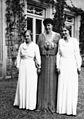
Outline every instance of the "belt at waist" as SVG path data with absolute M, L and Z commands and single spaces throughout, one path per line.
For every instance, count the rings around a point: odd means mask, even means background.
M 33 59 L 33 57 L 27 56 L 29 57 L 21 56 L 21 59 Z
M 40 54 L 43 56 L 55 56 L 57 54 L 45 53 Z
M 57 52 L 55 50 L 51 50 L 45 51 L 47 50 L 42 50 L 41 53 L 41 55 L 46 56 L 55 56 Z

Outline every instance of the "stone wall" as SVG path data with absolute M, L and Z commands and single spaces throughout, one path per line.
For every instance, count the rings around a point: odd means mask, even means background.
M 2 28 L 3 30 L 2 22 L 3 18 L 2 20 L 3 16 L 2 11 L 2 0 L 0 0 L 0 77 L 2 77 L 2 64 L 3 56 L 2 58 L 3 54 L 2 56 L 3 50 L 3 33 Z

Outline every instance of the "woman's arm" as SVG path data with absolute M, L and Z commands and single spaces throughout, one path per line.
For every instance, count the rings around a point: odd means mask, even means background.
M 80 53 L 79 43 L 77 39 L 73 40 L 76 42 L 74 42 L 75 46 L 75 50 L 74 48 L 76 62 L 78 74 L 81 70 L 82 59 Z
M 35 61 L 38 73 L 40 72 L 41 68 L 41 60 L 40 51 L 38 45 L 36 45 L 35 52 Z
M 58 50 L 56 58 L 56 67 L 59 74 L 60 72 L 60 56 L 61 58 L 60 51 L 60 41 L 58 44 Z
M 21 47 L 20 45 L 18 52 L 18 54 L 16 60 L 16 66 L 18 70 L 20 66 L 21 55 L 20 57 Z

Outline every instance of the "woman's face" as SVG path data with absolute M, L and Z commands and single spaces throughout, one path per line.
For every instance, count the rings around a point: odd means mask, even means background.
M 49 23 L 45 25 L 45 27 L 46 33 L 50 33 L 52 30 L 52 24 Z
M 63 32 L 63 38 L 65 38 L 65 39 L 69 36 L 69 32 L 67 28 L 64 27 L 63 30 L 62 34 Z
M 32 42 L 31 41 L 31 36 L 29 31 L 28 30 L 25 34 L 25 39 L 26 43 Z

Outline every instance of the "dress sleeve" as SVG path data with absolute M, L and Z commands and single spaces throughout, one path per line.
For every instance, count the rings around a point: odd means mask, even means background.
M 59 69 L 60 69 L 60 56 L 61 58 L 60 53 L 60 44 L 58 44 L 58 50 L 57 54 L 56 58 L 57 56 L 56 61 L 56 66 L 57 64 L 56 68 Z
M 20 45 L 18 52 L 18 54 L 16 60 L 16 66 L 19 70 L 20 65 L 21 55 L 20 57 L 21 47 Z
M 80 43 L 76 40 L 78 39 L 75 39 L 75 50 L 74 48 L 76 62 L 77 68 L 78 69 L 80 69 L 81 68 L 82 60 L 80 53 L 79 44 Z
M 41 69 L 41 60 L 40 51 L 38 45 L 36 45 L 35 52 L 35 59 L 39 69 L 40 67 Z
M 57 44 L 58 44 L 58 43 L 61 38 L 59 33 L 55 33 L 54 39 L 53 42 Z

